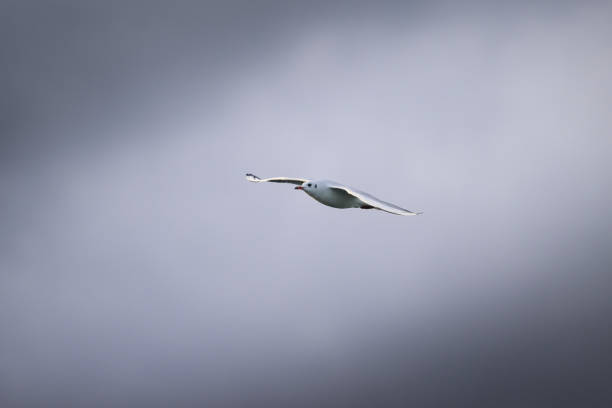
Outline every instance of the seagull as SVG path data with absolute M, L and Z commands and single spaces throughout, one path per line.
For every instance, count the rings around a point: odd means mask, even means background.
M 335 208 L 343 209 L 350 208 L 375 209 L 398 215 L 409 216 L 422 214 L 422 212 L 416 212 L 410 211 L 393 204 L 381 200 L 369 194 L 330 180 L 323 180 L 315 181 L 299 178 L 277 177 L 262 179 L 251 173 L 247 173 L 245 178 L 249 181 L 259 183 L 263 182 L 286 183 L 297 185 L 294 189 L 303 191 L 317 201 L 325 205 Z

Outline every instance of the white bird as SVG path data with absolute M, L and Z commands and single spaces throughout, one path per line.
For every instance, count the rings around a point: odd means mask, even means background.
M 423 212 L 416 212 L 410 211 L 395 205 L 381 200 L 367 193 L 357 190 L 336 182 L 328 180 L 313 181 L 299 178 L 277 177 L 262 179 L 248 172 L 246 179 L 252 182 L 264 182 L 287 183 L 298 185 L 294 189 L 303 191 L 314 199 L 323 204 L 331 207 L 344 209 L 349 208 L 376 209 L 390 213 L 405 216 L 421 214 Z

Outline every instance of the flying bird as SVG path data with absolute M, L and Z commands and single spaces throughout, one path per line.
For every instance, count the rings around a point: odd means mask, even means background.
M 318 202 L 331 207 L 343 209 L 348 208 L 375 209 L 398 215 L 408 216 L 421 214 L 423 212 L 414 212 L 381 200 L 369 194 L 330 180 L 323 180 L 315 181 L 299 178 L 277 177 L 261 179 L 253 174 L 247 173 L 245 178 L 249 181 L 258 183 L 263 182 L 286 183 L 297 185 L 294 189 L 303 191 Z

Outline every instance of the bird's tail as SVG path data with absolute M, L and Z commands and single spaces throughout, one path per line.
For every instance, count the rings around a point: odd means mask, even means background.
M 246 179 L 249 181 L 254 182 L 260 182 L 261 180 L 260 178 L 255 175 L 251 173 L 247 173 L 246 175 Z

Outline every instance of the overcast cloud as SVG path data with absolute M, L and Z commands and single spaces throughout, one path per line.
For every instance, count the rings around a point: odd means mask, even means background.
M 485 3 L 303 2 L 7 2 L 0 6 L 0 135 L 0 403 L 4 406 L 487 406 L 610 406 L 611 344 L 612 196 L 612 90 L 611 7 L 603 2 Z M 285 185 L 251 184 L 243 179 L 245 173 L 339 180 L 424 215 L 401 217 L 374 211 L 330 209 Z

